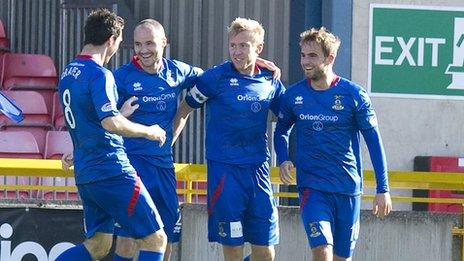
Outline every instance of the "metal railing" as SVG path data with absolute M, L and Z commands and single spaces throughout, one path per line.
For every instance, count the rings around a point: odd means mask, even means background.
M 464 192 L 464 173 L 435 172 L 432 174 L 428 172 L 396 171 L 389 171 L 389 183 L 391 188 L 397 189 L 453 190 L 452 191 Z M 64 171 L 61 167 L 61 162 L 57 160 L 23 159 L 6 159 L 0 158 L 0 176 L 17 176 L 38 177 L 45 178 L 49 177 L 54 178 L 60 177 L 65 178 L 73 177 L 73 171 Z M 177 190 L 178 194 L 184 195 L 185 203 L 191 203 L 193 195 L 206 195 L 206 190 L 194 188 L 193 184 L 196 182 L 206 182 L 206 166 L 199 164 L 175 164 L 175 168 L 177 180 L 184 182 L 186 188 L 181 188 Z M 413 197 L 397 196 L 392 195 L 392 201 L 398 202 L 462 204 L 464 209 L 464 198 L 455 197 L 451 198 Z M 72 192 L 77 190 L 75 186 L 36 185 L 0 184 L 0 190 L 51 190 L 69 191 Z M 364 185 L 368 188 L 375 188 L 375 177 L 373 171 L 368 170 L 364 172 Z M 455 227 L 452 230 L 453 236 L 459 236 L 463 238 L 462 249 L 463 254 L 462 259 L 464 261 L 464 212 L 463 214 L 463 228 Z M 280 180 L 279 175 L 279 169 L 275 167 L 271 169 L 271 182 L 276 185 L 283 184 Z M 276 192 L 275 197 L 298 198 L 297 192 Z M 362 200 L 372 200 L 375 195 L 363 195 Z

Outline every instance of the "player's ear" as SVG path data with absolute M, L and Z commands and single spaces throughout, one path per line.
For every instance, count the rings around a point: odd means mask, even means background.
M 162 43 L 163 48 L 165 48 L 166 47 L 168 43 L 168 39 L 165 37 L 164 36 Z
M 326 58 L 327 65 L 328 64 L 333 64 L 335 60 L 335 57 L 337 57 L 333 54 L 329 54 Z
M 264 47 L 264 42 L 260 42 L 262 43 L 258 43 L 256 46 L 256 53 L 259 55 L 262 51 Z
M 117 37 L 113 35 L 112 35 L 107 39 L 106 43 L 108 46 L 112 46 L 115 42 Z

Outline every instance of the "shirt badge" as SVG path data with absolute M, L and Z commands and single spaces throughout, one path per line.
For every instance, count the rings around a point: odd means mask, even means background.
M 344 96 L 340 95 L 334 95 L 334 105 L 331 107 L 335 110 L 343 110 L 344 108 L 343 104 L 342 106 L 341 98 Z

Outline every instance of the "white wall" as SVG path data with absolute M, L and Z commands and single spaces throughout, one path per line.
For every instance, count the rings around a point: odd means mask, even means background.
M 388 159 L 389 169 L 396 170 L 413 170 L 413 160 L 415 156 L 464 156 L 464 118 L 464 100 L 407 99 L 403 98 L 384 98 L 374 97 L 372 99 L 378 115 L 382 135 Z M 395 0 L 353 0 L 352 70 L 352 80 L 366 87 L 368 76 L 369 7 L 369 3 L 384 4 L 395 4 L 433 6 L 448 6 L 464 8 L 464 1 L 460 0 L 411 0 L 405 1 Z M 364 165 L 371 170 L 370 160 L 365 152 Z
M 464 156 L 464 135 L 462 129 L 464 125 L 464 100 L 446 100 L 399 98 L 373 97 L 372 100 L 379 119 L 380 128 L 386 151 L 389 170 L 413 170 L 413 161 L 415 156 Z M 407 5 L 464 7 L 464 0 L 407 0 L 376 0 L 353 0 L 353 23 L 352 46 L 352 80 L 366 87 L 368 82 L 369 22 L 369 7 L 370 3 L 381 4 L 396 4 Z M 363 163 L 366 169 L 372 169 L 367 150 L 364 146 Z M 404 210 L 412 209 L 410 203 L 395 203 L 393 208 Z M 404 196 L 411 196 L 413 192 L 402 190 L 393 190 L 391 195 Z M 371 202 L 363 202 L 362 209 L 370 208 Z M 373 193 L 369 188 L 366 192 Z

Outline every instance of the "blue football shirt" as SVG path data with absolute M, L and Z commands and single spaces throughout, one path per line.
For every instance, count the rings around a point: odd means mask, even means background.
M 352 195 L 362 194 L 362 172 L 360 142 L 360 131 L 377 127 L 377 119 L 370 100 L 365 90 L 358 85 L 346 79 L 340 77 L 335 80 L 330 88 L 322 91 L 313 89 L 307 79 L 301 81 L 291 86 L 285 94 L 282 102 L 275 134 L 275 145 L 279 164 L 289 159 L 285 138 L 294 123 L 296 131 L 296 155 L 297 183 L 299 187 L 307 187 L 323 191 Z
M 157 166 L 167 168 L 173 168 L 172 150 L 171 146 L 173 137 L 172 128 L 174 118 L 177 111 L 178 98 L 184 89 L 188 89 L 194 86 L 199 75 L 203 72 L 200 68 L 194 67 L 179 61 L 166 59 L 163 58 L 163 67 L 161 71 L 155 74 L 151 74 L 144 71 L 140 66 L 136 57 L 131 62 L 122 66 L 114 72 L 118 88 L 119 98 L 119 106 L 122 106 L 123 102 L 133 96 L 138 98 L 137 103 L 140 107 L 128 118 L 132 121 L 146 125 L 152 125 L 157 124 L 166 131 L 166 141 L 162 147 L 159 147 L 159 142 L 150 140 L 143 138 L 124 138 L 124 144 L 126 148 L 126 152 L 131 155 L 139 155 L 150 158 L 150 162 Z
M 204 72 L 195 87 L 191 89 L 186 98 L 186 102 L 193 108 L 199 108 L 206 102 L 206 159 L 232 164 L 250 164 L 261 163 L 267 160 L 270 154 L 267 145 L 267 122 L 269 110 L 271 110 L 276 114 L 279 108 L 279 100 L 285 89 L 282 83 L 278 80 L 274 80 L 271 71 L 262 68 L 255 76 L 243 75 L 236 70 L 232 62 L 228 61 Z
M 77 185 L 105 179 L 119 175 L 136 172 L 130 164 L 124 149 L 122 136 L 108 132 L 102 127 L 101 122 L 104 118 L 119 114 L 116 105 L 118 97 L 114 78 L 111 72 L 98 64 L 88 56 L 78 56 L 75 60 L 66 66 L 61 76 L 58 88 L 66 124 L 71 136 L 74 147 L 74 172 Z

